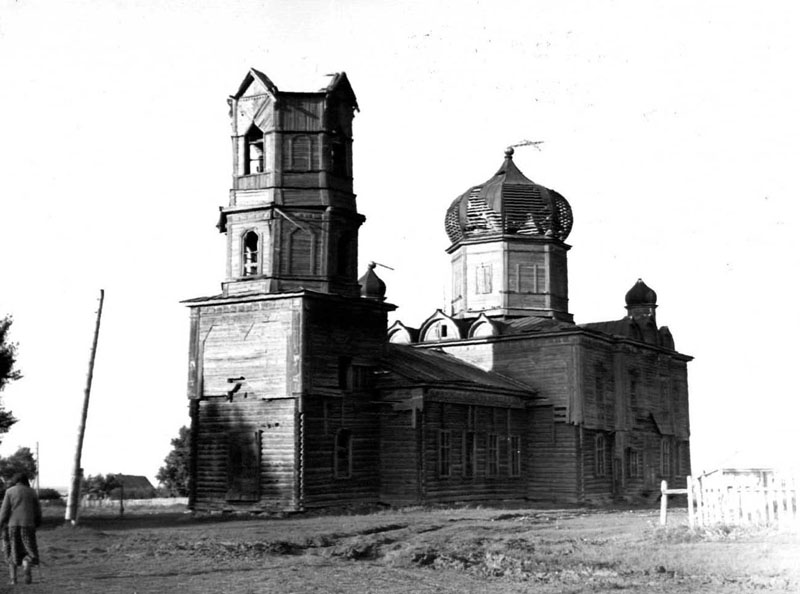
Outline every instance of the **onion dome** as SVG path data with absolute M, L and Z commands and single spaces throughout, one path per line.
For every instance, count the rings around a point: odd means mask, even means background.
M 656 292 L 646 285 L 640 277 L 630 290 L 626 293 L 625 298 L 626 306 L 631 307 L 646 305 L 651 306 L 656 305 L 657 297 Z
M 571 230 L 573 222 L 571 207 L 565 198 L 555 191 L 535 183 L 524 176 L 512 161 L 514 149 L 510 147 L 505 152 L 505 161 L 495 175 L 485 183 L 473 187 L 458 197 L 448 208 L 445 220 L 445 229 L 452 243 L 456 243 L 462 240 L 495 235 L 514 235 L 547 237 L 565 241 Z
M 375 262 L 369 262 L 367 272 L 358 280 L 361 287 L 361 297 L 382 301 L 385 301 L 386 285 L 378 276 L 374 271 L 376 264 Z

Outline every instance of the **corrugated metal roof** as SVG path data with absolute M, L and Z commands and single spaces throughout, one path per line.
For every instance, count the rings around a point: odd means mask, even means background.
M 404 380 L 400 384 L 425 385 L 450 385 L 531 396 L 535 396 L 535 389 L 522 383 L 493 372 L 489 372 L 437 349 L 420 349 L 405 345 L 388 343 L 379 365 L 396 377 L 382 379 L 379 383 L 379 387 L 390 387 L 398 384 L 398 376 Z

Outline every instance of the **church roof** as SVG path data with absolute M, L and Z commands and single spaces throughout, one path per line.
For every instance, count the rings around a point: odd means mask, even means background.
M 354 107 L 358 109 L 356 98 L 345 72 L 340 72 L 314 76 L 313 78 L 292 78 L 292 74 L 285 78 L 280 89 L 266 74 L 252 67 L 243 80 L 233 97 L 237 99 L 244 95 L 253 81 L 258 81 L 268 93 L 275 97 L 280 93 L 331 93 L 338 90 L 348 95 Z
M 387 387 L 380 384 L 396 385 L 398 376 L 404 380 L 402 384 L 452 386 L 493 391 L 511 392 L 517 395 L 535 395 L 535 388 L 493 372 L 489 372 L 437 349 L 419 349 L 407 345 L 388 343 L 384 354 L 380 361 L 381 367 L 390 372 L 395 378 L 379 382 L 379 387 Z
M 445 219 L 445 229 L 453 244 L 463 240 L 495 235 L 512 235 L 554 238 L 564 242 L 571 231 L 573 220 L 571 208 L 566 199 L 559 193 L 531 181 L 513 163 L 513 147 L 506 150 L 504 162 L 494 176 L 482 184 L 472 187 L 453 201 L 447 211 Z

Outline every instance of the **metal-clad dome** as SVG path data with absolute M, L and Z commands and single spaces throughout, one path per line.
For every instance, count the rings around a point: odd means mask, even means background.
M 627 306 L 651 305 L 655 305 L 657 301 L 657 293 L 644 283 L 640 277 L 630 290 L 625 294 L 625 301 Z
M 557 192 L 535 183 L 524 176 L 512 161 L 513 148 L 508 148 L 505 153 L 505 161 L 495 175 L 483 184 L 471 188 L 453 201 L 446 212 L 445 228 L 451 242 L 497 234 L 511 234 L 550 237 L 565 241 L 571 230 L 573 221 L 571 208 L 566 199 Z

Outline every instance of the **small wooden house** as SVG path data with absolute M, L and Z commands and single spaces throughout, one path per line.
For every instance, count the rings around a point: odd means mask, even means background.
M 372 267 L 357 278 L 358 231 L 365 218 L 357 210 L 352 177 L 352 121 L 358 103 L 345 73 L 330 75 L 312 91 L 280 90 L 265 74 L 252 69 L 229 101 L 232 126 L 232 187 L 228 204 L 220 209 L 219 230 L 226 235 L 227 269 L 220 294 L 186 301 L 191 313 L 188 386 L 191 422 L 190 506 L 198 510 L 297 511 L 320 506 L 385 502 L 393 504 L 535 498 L 569 501 L 643 495 L 665 474 L 689 472 L 686 356 L 676 352 L 668 329 L 655 327 L 655 293 L 640 282 L 628 293 L 628 316 L 619 321 L 576 325 L 567 309 L 567 238 L 572 224 L 571 206 L 560 194 L 529 181 L 514 165 L 510 148 L 500 169 L 489 181 L 465 192 L 447 209 L 446 224 L 453 267 L 453 304 L 450 312 L 437 311 L 418 328 L 386 322 L 394 306 L 385 302 L 385 286 Z

